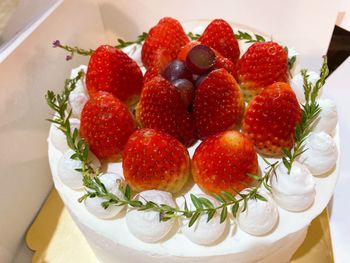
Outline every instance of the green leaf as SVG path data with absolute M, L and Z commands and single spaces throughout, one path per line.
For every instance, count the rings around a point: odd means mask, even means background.
M 126 184 L 124 192 L 124 197 L 125 195 L 126 200 L 130 200 L 131 198 L 131 189 L 129 185 L 127 184 Z
M 212 194 L 214 198 L 220 202 L 221 203 L 225 203 L 225 199 L 221 196 L 217 194 L 213 193 L 215 194 Z
M 236 203 L 235 204 L 231 206 L 231 212 L 234 217 L 236 217 L 239 206 L 239 203 L 238 202 Z
M 216 209 L 210 209 L 212 210 L 208 210 L 207 217 L 207 222 L 209 222 L 214 216 L 216 212 Z
M 88 159 L 89 149 L 89 145 L 87 144 L 85 144 L 85 147 L 83 153 L 83 161 L 86 161 Z
M 198 219 L 201 214 L 201 211 L 196 211 L 192 216 L 189 222 L 188 226 L 191 227 Z
M 220 224 L 224 222 L 226 220 L 227 216 L 227 208 L 225 205 L 222 209 L 220 216 Z
M 214 206 L 212 202 L 208 199 L 203 197 L 200 197 L 198 198 L 202 204 L 203 205 L 207 208 L 212 209 L 214 208 Z
M 251 178 L 256 181 L 261 181 L 262 178 L 261 177 L 254 174 L 248 173 L 247 172 L 247 176 Z
M 258 193 L 255 194 L 255 198 L 256 198 L 262 201 L 267 202 L 268 200 L 263 196 Z
M 236 201 L 236 199 L 231 193 L 224 191 L 221 192 L 222 196 L 224 196 L 227 200 L 233 202 L 231 201 Z
M 197 210 L 203 209 L 203 206 L 199 198 L 198 199 L 195 195 L 191 194 L 190 195 L 193 205 L 196 207 Z
M 256 40 L 259 42 L 265 42 L 265 38 L 260 35 L 255 34 Z

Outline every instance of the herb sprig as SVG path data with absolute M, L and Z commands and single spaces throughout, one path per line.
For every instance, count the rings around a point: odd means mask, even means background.
M 138 35 L 136 40 L 134 41 L 125 41 L 122 39 L 117 38 L 119 39 L 117 39 L 118 43 L 115 47 L 119 49 L 124 48 L 131 45 L 136 44 L 140 44 L 147 38 L 148 34 L 149 33 L 144 32 L 140 35 Z
M 46 99 L 47 103 L 51 109 L 55 111 L 55 113 L 52 118 L 47 120 L 53 123 L 65 134 L 66 138 L 67 145 L 75 152 L 71 157 L 73 159 L 82 161 L 82 167 L 78 171 L 82 172 L 84 176 L 91 175 L 97 173 L 92 167 L 88 160 L 89 146 L 84 140 L 79 138 L 78 134 L 79 134 L 77 127 L 72 132 L 70 124 L 70 119 L 72 111 L 70 109 L 67 114 L 68 106 L 68 101 L 70 93 L 74 90 L 77 82 L 84 76 L 84 72 L 80 71 L 76 77 L 72 79 L 67 79 L 65 82 L 64 88 L 61 94 L 56 94 L 52 91 L 49 90 L 46 95 Z
M 188 201 L 184 197 L 184 204 L 183 208 L 172 207 L 165 204 L 159 204 L 145 200 L 142 201 L 133 199 L 132 191 L 129 185 L 121 186 L 125 198 L 120 198 L 108 191 L 98 177 L 84 177 L 83 183 L 86 188 L 86 193 L 78 200 L 81 202 L 88 198 L 100 197 L 106 200 L 101 204 L 104 208 L 108 208 L 111 205 L 121 206 L 126 205 L 138 209 L 139 211 L 150 210 L 158 212 L 160 221 L 166 221 L 172 218 L 179 217 L 184 217 L 190 220 L 188 224 L 190 228 L 202 215 L 207 215 L 207 223 L 217 214 L 220 214 L 220 223 L 222 223 L 226 220 L 229 213 L 236 217 L 239 208 L 242 204 L 242 211 L 246 211 L 248 200 L 253 199 L 257 199 L 263 201 L 267 201 L 265 197 L 259 193 L 259 190 L 263 184 L 270 192 L 270 187 L 268 184 L 269 179 L 274 172 L 278 163 L 278 161 L 272 164 L 265 161 L 269 164 L 266 173 L 262 176 L 248 175 L 258 182 L 254 187 L 247 189 L 247 191 L 243 193 L 237 192 L 237 196 L 234 195 L 228 192 L 223 192 L 220 194 L 214 194 L 213 196 L 221 205 L 216 206 L 208 198 L 202 197 L 198 197 L 194 194 L 190 194 L 190 198 L 193 205 L 194 209 L 189 209 Z
M 264 37 L 260 35 L 257 34 L 251 35 L 249 33 L 241 31 L 238 31 L 238 32 L 235 36 L 237 40 L 245 40 L 245 43 L 265 42 L 266 41 Z
M 302 114 L 300 122 L 297 124 L 296 129 L 295 143 L 293 148 L 291 150 L 287 149 L 282 149 L 285 155 L 282 159 L 283 163 L 288 170 L 288 173 L 290 173 L 293 163 L 301 154 L 307 150 L 304 146 L 304 142 L 307 137 L 310 133 L 313 127 L 315 121 L 320 114 L 321 110 L 316 100 L 320 89 L 321 89 L 325 82 L 325 80 L 329 73 L 327 62 L 327 58 L 325 55 L 323 58 L 323 64 L 320 70 L 320 79 L 313 85 L 308 80 L 308 75 L 305 69 L 301 70 L 301 74 L 303 78 L 303 82 L 305 102 L 302 106 Z
M 66 45 L 61 44 L 60 40 L 55 40 L 51 45 L 55 48 L 60 48 L 65 50 L 69 52 L 69 55 L 66 56 L 66 61 L 70 60 L 75 56 L 73 55 L 77 54 L 85 56 L 89 56 L 93 54 L 94 50 L 92 49 L 84 49 L 77 47 L 78 46 L 73 47 Z M 115 47 L 119 49 L 121 49 L 134 44 L 140 44 L 147 38 L 148 34 L 144 32 L 140 35 L 136 37 L 138 38 L 134 41 L 125 41 L 121 39 L 117 38 L 118 43 Z

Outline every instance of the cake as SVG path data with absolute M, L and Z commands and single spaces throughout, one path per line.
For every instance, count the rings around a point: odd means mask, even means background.
M 98 258 L 102 262 L 288 262 L 305 238 L 309 224 L 327 205 L 333 193 L 338 175 L 339 145 L 336 107 L 332 101 L 319 97 L 327 72 L 326 59 L 319 74 L 302 71 L 289 79 L 287 65 L 292 73 L 294 59 L 291 49 L 286 53 L 280 44 L 267 41 L 262 36 L 243 31 L 233 31 L 224 20 L 213 20 L 203 32 L 204 27 L 190 28 L 191 43 L 181 31 L 181 25 L 175 19 L 163 18 L 148 34 L 146 41 L 141 37 L 132 46 L 121 40 L 118 46 L 123 52 L 115 51 L 112 47 L 102 46 L 95 51 L 85 53 L 91 56 L 89 64 L 72 70 L 71 81 L 67 83 L 62 104 L 52 92 L 48 92 L 48 101 L 72 112 L 65 122 L 59 121 L 63 111 L 56 110 L 55 122 L 51 126 L 48 141 L 49 160 L 55 187 L 69 212 Z M 251 77 L 251 61 L 265 50 L 272 53 L 272 58 L 256 62 L 260 72 L 268 72 L 270 66 L 273 70 L 268 80 Z M 310 95 L 306 100 L 313 107 L 317 104 L 322 110 L 312 108 L 314 115 L 310 122 L 302 124 L 302 111 L 298 103 L 305 104 L 305 82 Z M 287 133 L 288 137 L 273 139 L 270 134 L 276 130 L 265 130 L 267 111 L 280 123 L 275 129 Z M 112 85 L 109 78 L 98 74 L 106 65 L 104 58 L 116 63 L 112 67 L 117 76 Z M 214 115 L 217 100 L 224 110 L 223 114 Z M 175 125 L 166 118 L 175 112 L 174 123 L 182 125 Z M 222 45 L 216 41 L 218 35 L 227 41 Z M 104 119 L 117 117 L 105 127 Z M 191 69 L 191 74 L 181 69 L 184 64 Z M 188 85 L 197 86 L 194 94 L 188 89 Z M 197 54 L 204 56 L 206 60 L 197 62 Z M 79 143 L 78 127 L 85 143 Z M 127 110 L 138 102 L 133 114 Z M 298 129 L 308 129 L 302 138 Z M 235 174 L 225 174 L 233 165 Z M 117 200 L 124 200 L 129 204 L 127 208 Z M 171 34 L 175 42 L 163 38 Z M 84 166 L 80 158 L 84 158 L 89 166 Z M 141 130 L 133 121 L 135 115 Z M 205 213 L 195 213 L 201 209 L 207 209 Z M 221 91 L 211 93 L 216 86 Z M 104 136 L 109 137 L 108 144 L 103 140 Z M 66 47 L 56 41 L 55 46 Z M 167 48 L 159 49 L 166 42 Z M 192 211 L 187 217 L 185 211 Z M 112 134 L 118 138 L 109 138 Z

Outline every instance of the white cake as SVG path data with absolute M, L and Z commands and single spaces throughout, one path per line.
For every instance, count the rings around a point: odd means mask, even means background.
M 236 262 L 240 263 L 251 262 L 288 262 L 296 250 L 304 241 L 310 222 L 325 209 L 332 196 L 338 177 L 338 164 L 329 172 L 317 177 L 313 176 L 312 185 L 315 184 L 312 200 L 302 212 L 294 212 L 290 209 L 286 210 L 285 204 L 289 197 L 283 196 L 281 202 L 275 199 L 277 204 L 277 222 L 269 232 L 261 235 L 252 235 L 259 232 L 248 233 L 245 222 L 237 221 L 232 218 L 227 220 L 224 232 L 220 239 L 209 245 L 200 245 L 193 242 L 181 232 L 180 219 L 175 223 L 169 233 L 158 242 L 146 243 L 135 237 L 128 229 L 125 215 L 126 209 L 114 217 L 107 219 L 101 219 L 90 213 L 85 206 L 77 201 L 84 193 L 83 189 L 74 190 L 63 183 L 58 173 L 58 165 L 62 155 L 61 150 L 66 147 L 57 147 L 57 141 L 62 142 L 62 138 L 56 138 L 62 135 L 57 134 L 57 130 L 52 124 L 48 141 L 49 160 L 55 187 L 75 222 L 81 230 L 99 260 L 104 263 L 121 262 L 140 262 L 151 263 L 176 262 L 180 263 L 195 262 L 208 262 L 212 263 L 227 262 Z M 121 162 L 105 164 L 105 172 L 123 174 Z M 189 190 L 184 194 L 188 198 L 190 193 L 203 194 L 199 187 L 190 183 Z M 336 129 L 334 140 L 338 148 L 337 163 L 339 162 L 339 143 L 338 134 Z M 179 207 L 184 198 L 174 196 L 174 199 Z M 191 158 L 199 142 L 189 149 Z M 139 57 L 139 47 L 134 50 L 128 50 Z M 259 158 L 260 169 L 264 169 L 264 162 Z M 295 189 L 291 189 L 292 194 L 295 199 Z M 242 216 L 241 220 L 248 220 L 247 216 Z M 139 62 L 141 58 L 134 58 Z M 249 219 L 254 221 L 254 217 Z

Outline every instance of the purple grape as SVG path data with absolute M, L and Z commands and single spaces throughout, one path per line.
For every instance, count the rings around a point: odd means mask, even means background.
M 172 82 L 172 84 L 180 91 L 182 100 L 183 100 L 185 107 L 188 108 L 193 102 L 195 95 L 195 89 L 191 81 L 190 81 L 186 79 L 178 79 Z
M 203 45 L 198 45 L 194 47 L 188 52 L 186 59 L 186 63 L 188 68 L 192 73 L 197 74 L 201 74 L 206 73 L 212 69 L 213 69 L 216 60 L 216 56 L 212 49 L 207 46 Z
M 207 74 L 202 74 L 204 75 L 199 75 L 195 81 L 195 86 L 197 89 L 202 82 L 207 76 Z
M 185 62 L 184 62 L 180 60 L 175 60 L 171 62 L 170 62 L 164 70 L 162 74 L 162 76 L 166 79 L 171 82 L 178 79 L 187 79 L 190 81 L 192 81 L 192 74 L 188 69 Z

